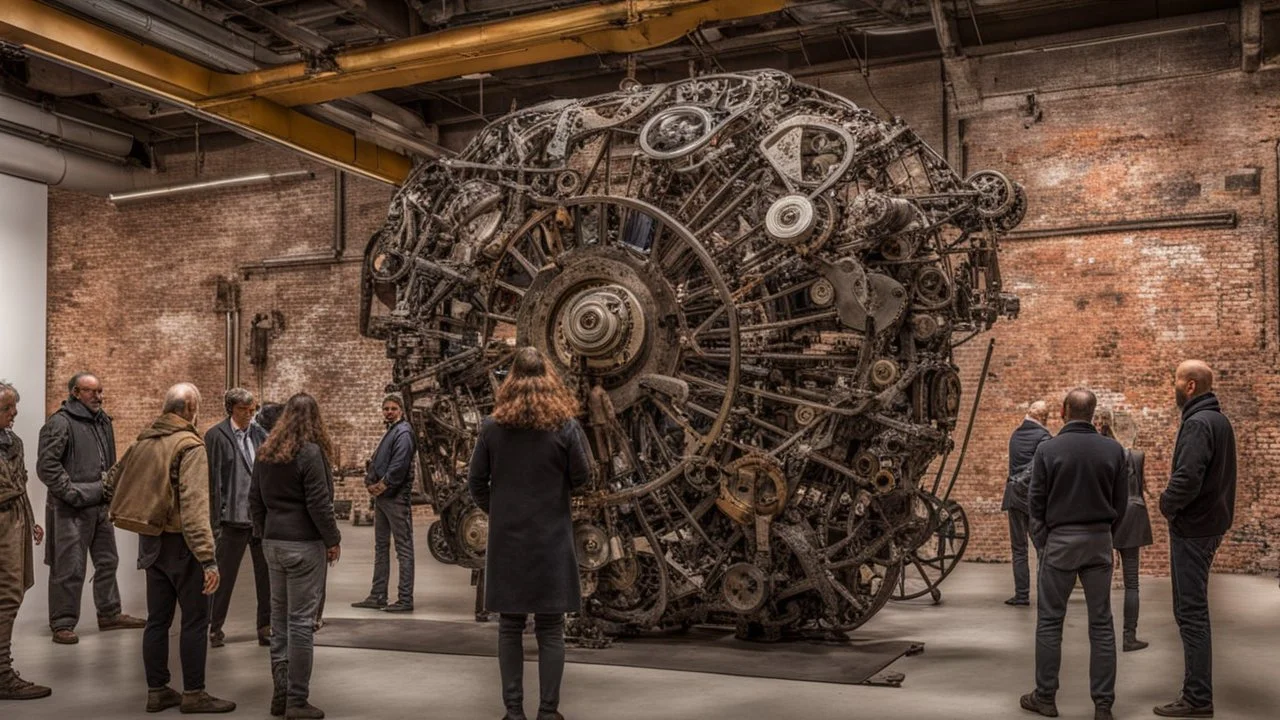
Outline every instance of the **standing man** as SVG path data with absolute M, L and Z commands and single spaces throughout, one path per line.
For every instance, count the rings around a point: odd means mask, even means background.
M 37 476 L 47 487 L 46 521 L 50 542 L 46 545 L 45 561 L 49 566 L 49 620 L 55 644 L 75 644 L 86 566 L 86 554 L 94 565 L 93 592 L 100 631 L 144 628 L 144 620 L 123 614 L 116 577 L 118 554 L 114 533 L 103 496 L 103 476 L 117 461 L 112 419 L 102 410 L 103 388 L 97 376 L 81 372 L 67 381 L 70 396 L 44 425 L 39 434 Z
M 1184 648 L 1185 673 L 1181 696 L 1171 703 L 1153 708 L 1156 715 L 1170 717 L 1213 717 L 1212 650 L 1208 595 L 1209 570 L 1222 537 L 1233 524 L 1236 487 L 1236 448 L 1233 428 L 1212 391 L 1214 374 L 1206 363 L 1192 359 L 1179 365 L 1175 374 L 1175 400 L 1182 411 L 1181 425 L 1174 448 L 1171 477 L 1160 499 L 1160 510 L 1169 523 L 1173 608 Z
M 1057 717 L 1056 695 L 1059 685 L 1062 633 L 1068 602 L 1078 577 L 1083 586 L 1088 614 L 1088 632 L 1091 646 L 1090 685 L 1096 720 L 1111 720 L 1115 696 L 1116 662 L 1115 634 L 1110 604 L 1110 589 L 1113 569 L 1112 530 L 1124 515 L 1128 491 L 1123 447 L 1098 433 L 1092 423 L 1097 401 L 1093 392 L 1079 387 L 1067 393 L 1061 413 L 1065 423 L 1057 436 L 1044 442 L 1035 453 L 1029 493 L 1030 525 L 1033 540 L 1041 553 L 1037 607 L 1035 690 L 1021 697 L 1020 707 L 1047 717 Z
M 111 469 L 105 483 L 107 493 L 112 496 L 110 513 L 114 522 L 139 530 L 138 568 L 145 570 L 148 614 L 143 640 L 143 660 L 148 687 L 147 712 L 157 712 L 179 705 L 182 713 L 223 713 L 235 710 L 235 704 L 205 693 L 206 636 L 209 622 L 209 597 L 219 585 L 210 508 L 210 486 L 206 453 L 195 425 L 201 396 L 196 386 L 182 382 L 167 391 L 161 416 L 141 432 L 120 463 Z M 169 631 L 178 605 L 183 613 L 179 648 L 185 690 L 181 694 L 169 687 Z
M 1031 403 L 1022 423 L 1011 436 L 1008 449 L 1009 459 L 1008 474 L 1001 509 L 1008 513 L 1011 546 L 1012 550 L 1015 594 L 1004 602 L 1012 606 L 1029 606 L 1030 580 L 1028 545 L 1029 525 L 1027 497 L 1033 458 L 1038 447 L 1052 436 L 1046 426 L 1048 418 L 1048 405 L 1040 400 Z
M 412 517 L 410 501 L 415 444 L 412 426 L 405 417 L 405 409 L 400 394 L 391 393 L 382 402 L 382 413 L 387 429 L 375 453 L 365 480 L 368 492 L 374 498 L 375 528 L 375 563 L 371 594 L 364 600 L 352 604 L 358 608 L 382 609 L 388 612 L 411 612 L 414 605 L 414 551 L 412 541 Z M 390 567 L 389 542 L 394 538 L 398 567 L 398 601 L 388 606 L 387 597 Z
M 37 545 L 43 540 L 43 529 L 36 523 L 27 494 L 27 480 L 22 441 L 11 431 L 20 398 L 18 392 L 11 384 L 0 379 L 0 700 L 29 700 L 50 696 L 52 689 L 23 680 L 12 667 L 11 642 L 15 619 L 27 589 L 34 585 L 33 538 Z
M 267 435 L 266 431 L 253 421 L 256 405 L 253 393 L 240 387 L 228 390 L 224 397 L 225 418 L 206 433 L 204 440 L 212 489 L 216 490 L 213 500 L 215 522 L 220 523 L 217 547 L 217 564 L 221 571 L 223 580 L 213 597 L 209 641 L 211 647 L 222 647 L 225 642 L 224 626 L 241 563 L 247 547 L 252 560 L 256 594 L 256 626 L 259 645 L 270 645 L 270 587 L 268 570 L 260 539 L 253 536 L 248 506 L 248 495 L 257 451 Z

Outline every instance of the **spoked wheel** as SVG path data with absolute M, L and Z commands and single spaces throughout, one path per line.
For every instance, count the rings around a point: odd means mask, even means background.
M 940 583 L 951 573 L 962 558 L 969 539 L 969 525 L 963 506 L 952 500 L 943 501 L 927 495 L 931 502 L 931 510 L 934 516 L 934 530 L 914 552 L 905 556 L 893 597 L 894 600 L 909 600 L 930 595 L 935 605 L 941 601 Z

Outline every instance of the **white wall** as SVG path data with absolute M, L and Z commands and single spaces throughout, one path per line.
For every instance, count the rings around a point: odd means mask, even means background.
M 45 185 L 0 174 L 0 377 L 13 384 L 22 395 L 14 431 L 24 442 L 29 476 L 28 489 L 38 522 L 43 525 L 45 489 L 34 474 L 38 432 L 44 421 L 45 402 L 48 190 Z M 44 567 L 40 562 L 43 548 L 37 548 L 37 587 L 32 590 L 44 597 Z M 22 617 L 29 620 L 44 610 L 36 610 L 23 603 Z

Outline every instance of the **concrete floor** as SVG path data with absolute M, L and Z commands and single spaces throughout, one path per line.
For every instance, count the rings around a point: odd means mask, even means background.
M 569 720 L 648 720 L 652 719 L 747 720 L 850 718 L 945 720 L 1033 717 L 1017 708 L 1017 697 L 1032 687 L 1034 611 L 1003 606 L 1011 585 L 1009 566 L 965 563 L 946 581 L 942 606 L 920 601 L 890 605 L 858 633 L 872 639 L 908 638 L 926 642 L 926 652 L 891 665 L 908 676 L 902 688 L 877 688 L 573 664 L 566 671 L 561 709 Z M 317 647 L 311 699 L 332 717 L 483 719 L 495 720 L 502 715 L 495 659 Z M 142 717 L 145 698 L 138 631 L 98 633 L 87 598 L 78 646 L 55 646 L 48 640 L 42 575 L 19 616 L 14 649 L 16 665 L 25 678 L 54 686 L 52 698 L 22 703 L 0 701 L 0 718 L 7 720 L 83 717 L 105 720 Z M 1212 600 L 1218 719 L 1280 718 L 1280 673 L 1275 666 L 1280 640 L 1280 594 L 1274 578 L 1222 575 L 1213 577 Z M 1153 643 L 1149 650 L 1120 655 L 1117 718 L 1148 718 L 1152 706 L 1175 698 L 1182 672 L 1181 651 L 1171 614 L 1169 581 L 1145 578 L 1141 636 Z M 227 629 L 229 645 L 209 652 L 208 690 L 239 702 L 238 717 L 267 718 L 270 683 L 266 650 L 253 642 L 252 584 L 246 562 Z M 437 564 L 423 549 L 418 553 L 417 617 L 469 622 L 473 598 L 468 571 Z M 344 558 L 329 576 L 328 616 L 369 617 L 348 604 L 365 597 L 371 564 L 372 529 L 344 526 Z M 1087 643 L 1083 599 L 1077 591 L 1067 622 L 1059 708 L 1064 718 L 1092 718 L 1087 681 Z M 144 615 L 142 574 L 122 568 L 120 578 L 126 611 Z M 536 665 L 527 667 L 528 705 L 536 708 Z M 132 558 L 133 545 L 121 534 L 121 557 Z M 172 670 L 180 679 L 174 636 Z

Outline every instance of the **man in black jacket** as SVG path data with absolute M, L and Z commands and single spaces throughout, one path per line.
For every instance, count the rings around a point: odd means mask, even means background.
M 1062 413 L 1065 424 L 1056 437 L 1042 443 L 1035 454 L 1029 492 L 1029 513 L 1032 538 L 1041 554 L 1037 608 L 1035 691 L 1021 697 L 1020 706 L 1048 717 L 1058 716 L 1055 700 L 1059 684 L 1062 632 L 1068 601 L 1078 577 L 1085 593 L 1091 651 L 1090 672 L 1091 695 L 1095 705 L 1095 720 L 1111 720 L 1115 694 L 1116 664 L 1115 634 L 1109 598 L 1112 575 L 1112 531 L 1125 512 L 1128 491 L 1123 447 L 1098 433 L 1091 422 L 1097 402 L 1093 392 L 1079 387 L 1067 393 Z
M 1172 703 L 1154 708 L 1155 715 L 1171 717 L 1213 717 L 1211 632 L 1208 605 L 1208 574 L 1220 541 L 1233 522 L 1236 486 L 1236 448 L 1233 427 L 1222 411 L 1213 389 L 1213 372 L 1204 362 L 1192 360 L 1181 363 L 1175 373 L 1175 400 L 1182 411 L 1181 424 L 1173 453 L 1171 478 L 1160 498 L 1160 509 L 1169 524 L 1173 608 L 1184 648 L 1185 673 L 1181 696 Z
M 87 554 L 94 565 L 93 592 L 100 630 L 142 629 L 146 620 L 123 614 L 116 576 L 118 556 L 114 530 L 108 518 L 108 503 L 104 500 L 102 479 L 117 460 L 112 420 L 102 409 L 103 391 L 100 380 L 90 373 L 78 373 L 67 382 L 70 396 L 45 423 L 39 434 L 37 476 L 47 486 L 46 525 L 48 532 L 45 561 L 49 566 L 49 618 L 54 643 L 75 644 L 79 639 L 74 631 L 79 617 Z
M 1028 545 L 1029 527 L 1027 492 L 1032 462 L 1036 449 L 1045 441 L 1052 437 L 1046 426 L 1048 419 L 1048 406 L 1043 400 L 1031 403 L 1022 423 L 1014 432 L 1009 441 L 1008 473 L 1001 509 L 1008 513 L 1015 588 L 1015 594 L 1004 602 L 1012 606 L 1029 606 L 1030 580 Z
M 245 549 L 249 549 L 254 573 L 256 598 L 256 626 L 259 645 L 269 645 L 270 629 L 270 587 L 269 574 L 260 539 L 253 536 L 248 504 L 249 490 L 257 451 L 268 435 L 266 431 L 253 421 L 256 404 L 253 394 L 244 388 L 233 388 L 224 395 L 225 418 L 204 435 L 212 491 L 211 502 L 214 527 L 220 530 L 217 545 L 217 564 L 223 574 L 223 580 L 212 600 L 209 642 L 211 647 L 222 647 L 226 641 L 223 629 Z
M 386 431 L 375 453 L 365 479 L 367 490 L 374 500 L 375 524 L 375 563 L 371 592 L 367 598 L 352 605 L 358 608 L 382 609 L 388 612 L 410 612 L 414 605 L 414 553 L 412 535 L 412 511 L 410 502 L 415 446 L 413 428 L 407 420 L 401 396 L 393 393 L 384 398 L 382 410 Z M 397 602 L 387 605 L 387 598 L 390 566 L 390 542 L 394 537 L 399 580 Z

